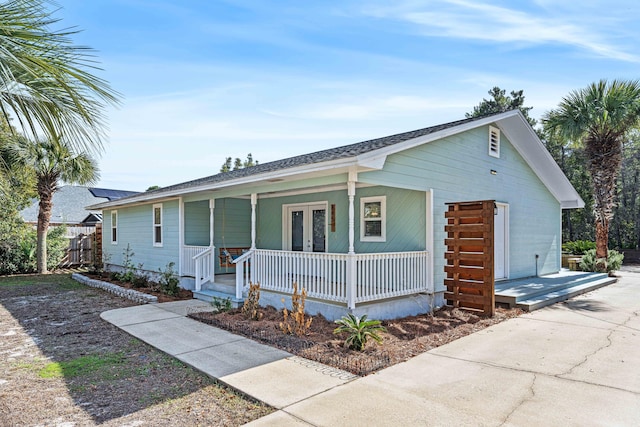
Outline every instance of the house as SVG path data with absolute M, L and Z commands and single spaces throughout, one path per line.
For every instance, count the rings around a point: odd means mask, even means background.
M 116 200 L 120 198 L 137 194 L 137 192 L 130 191 L 93 188 L 84 186 L 64 185 L 59 188 L 53 195 L 53 206 L 50 224 L 52 226 L 65 225 L 83 230 L 83 234 L 88 234 L 96 223 L 102 222 L 102 218 L 100 210 L 87 210 L 86 206 L 94 204 Z M 20 212 L 20 214 L 25 222 L 31 224 L 36 225 L 37 221 L 39 205 L 38 199 L 34 199 L 31 204 Z
M 555 273 L 561 269 L 561 209 L 581 208 L 584 203 L 518 110 L 477 118 L 471 118 L 223 173 L 92 206 L 104 213 L 103 249 L 116 269 L 127 246 L 135 253 L 134 264 L 143 263 L 146 270 L 157 271 L 174 262 L 183 286 L 193 289 L 200 299 L 223 291 L 241 299 L 250 281 L 261 285 L 261 304 L 282 307 L 282 298 L 291 295 L 294 281 L 307 290 L 307 312 L 335 319 L 349 312 L 382 319 L 427 312 L 444 301 L 446 218 L 447 203 L 480 200 L 495 200 L 494 272 L 496 281 Z

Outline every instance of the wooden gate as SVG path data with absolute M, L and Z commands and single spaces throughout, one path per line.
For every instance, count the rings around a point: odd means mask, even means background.
M 93 259 L 93 248 L 95 244 L 94 239 L 94 234 L 86 235 L 80 234 L 69 239 L 69 245 L 66 251 L 66 255 L 60 263 L 58 267 L 67 267 L 79 265 L 81 266 L 91 264 Z
M 447 250 L 445 254 L 446 262 L 445 269 L 446 277 L 445 281 L 446 291 L 444 295 L 447 304 L 456 307 L 480 310 L 486 315 L 493 316 L 495 309 L 494 274 L 494 214 L 495 204 L 493 200 L 486 201 L 447 203 L 448 209 L 445 213 L 446 222 L 445 229 L 447 236 L 445 243 Z

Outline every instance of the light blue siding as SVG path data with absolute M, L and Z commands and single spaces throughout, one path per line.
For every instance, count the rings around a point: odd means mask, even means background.
M 144 270 L 155 271 L 165 268 L 169 262 L 174 262 L 177 271 L 179 259 L 179 236 L 178 211 L 179 207 L 177 199 L 161 203 L 163 208 L 163 247 L 157 247 L 153 245 L 153 215 L 152 204 L 121 208 L 117 209 L 118 215 L 117 220 L 118 244 L 111 244 L 110 235 L 105 233 L 105 239 L 103 239 L 103 249 L 111 264 L 122 265 L 123 261 L 123 254 L 128 244 L 133 255 L 132 261 L 136 267 L 142 262 Z M 104 229 L 110 232 L 111 228 L 111 220 L 110 211 L 105 211 Z
M 189 246 L 209 246 L 210 240 L 210 215 L 209 200 L 200 200 L 202 201 L 189 202 L 184 204 L 184 213 L 185 217 L 184 222 L 184 230 L 185 234 L 184 243 Z
M 359 175 L 359 181 L 373 184 L 398 186 L 422 190 L 434 189 L 434 237 L 435 283 L 442 285 L 444 277 L 444 233 L 446 203 L 451 202 L 492 199 L 509 204 L 509 259 L 510 278 L 533 276 L 536 272 L 536 254 L 540 255 L 537 270 L 539 274 L 551 273 L 559 270 L 559 255 L 561 220 L 560 204 L 547 189 L 503 134 L 501 138 L 501 155 L 499 159 L 488 156 L 488 127 L 483 127 L 427 144 L 389 156 L 383 170 L 363 173 Z M 491 170 L 496 170 L 496 175 L 491 174 Z
M 377 186 L 357 189 L 354 203 L 355 211 L 355 252 L 362 253 L 424 250 L 426 243 L 426 197 L 424 192 Z M 282 249 L 283 205 L 319 202 L 327 202 L 328 206 L 335 205 L 336 226 L 335 233 L 329 228 L 327 239 L 328 252 L 343 253 L 348 252 L 348 196 L 346 190 L 341 190 L 284 197 L 259 199 L 258 204 L 258 232 L 257 247 L 264 249 Z M 360 242 L 360 197 L 386 196 L 387 214 L 387 242 Z M 330 223 L 330 211 L 326 218 Z
M 560 205 L 502 133 L 500 159 L 488 156 L 488 126 L 454 135 L 388 156 L 383 170 L 362 172 L 358 176 L 358 182 L 367 186 L 356 189 L 355 205 L 355 252 L 363 253 L 425 250 L 428 221 L 433 221 L 434 241 L 435 285 L 441 290 L 444 277 L 445 203 L 452 202 L 493 199 L 509 205 L 509 278 L 516 278 L 559 271 L 561 214 Z M 249 190 L 241 186 L 216 191 L 214 241 L 215 248 L 234 247 L 249 247 L 251 243 L 251 207 L 247 192 L 257 193 L 259 197 L 256 209 L 257 247 L 265 249 L 282 249 L 283 205 L 319 202 L 328 202 L 327 217 L 330 223 L 330 206 L 335 205 L 335 231 L 327 230 L 327 247 L 329 252 L 344 253 L 348 252 L 348 198 L 346 188 L 347 174 L 341 173 L 331 176 L 306 180 L 271 183 L 265 181 L 257 183 Z M 143 263 L 146 270 L 164 268 L 169 261 L 179 262 L 178 200 L 163 202 L 163 248 L 154 247 L 152 240 L 152 204 L 118 209 L 118 245 L 110 244 L 110 210 L 104 212 L 104 248 L 114 264 L 122 263 L 122 253 L 129 243 L 134 254 L 134 264 Z M 185 196 L 184 242 L 188 245 L 209 246 L 209 195 L 202 194 Z M 387 238 L 385 242 L 360 242 L 360 198 L 386 195 Z M 317 187 L 313 193 L 276 197 L 262 197 L 267 193 Z M 433 190 L 433 219 L 426 213 L 426 192 Z M 329 186 L 345 189 L 320 191 Z

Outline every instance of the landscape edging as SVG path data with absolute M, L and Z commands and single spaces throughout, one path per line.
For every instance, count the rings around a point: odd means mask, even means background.
M 140 303 L 146 304 L 149 303 L 157 303 L 158 301 L 156 296 L 147 294 L 131 289 L 126 289 L 112 283 L 102 281 L 90 278 L 78 273 L 72 273 L 71 278 L 85 285 L 102 289 L 121 297 Z

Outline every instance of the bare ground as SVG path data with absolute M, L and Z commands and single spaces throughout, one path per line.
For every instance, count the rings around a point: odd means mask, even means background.
M 0 426 L 26 426 L 41 425 L 88 426 L 92 425 L 123 426 L 240 425 L 270 413 L 273 409 L 248 400 L 217 384 L 210 378 L 128 335 L 99 317 L 102 311 L 129 306 L 133 303 L 103 291 L 78 284 L 66 275 L 0 277 Z

